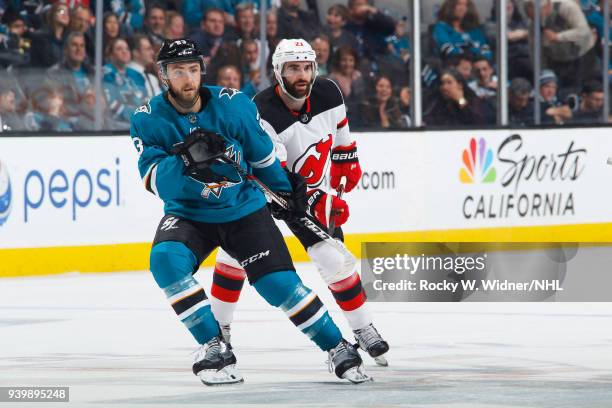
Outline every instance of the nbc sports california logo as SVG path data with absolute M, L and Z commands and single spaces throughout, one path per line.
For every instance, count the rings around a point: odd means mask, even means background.
M 574 140 L 556 142 L 552 144 L 538 143 L 531 139 L 529 145 L 520 134 L 512 134 L 503 139 L 496 148 L 496 154 L 485 138 L 470 138 L 468 146 L 462 150 L 459 174 L 459 181 L 466 186 L 462 209 L 464 219 L 473 219 L 534 218 L 576 216 L 576 205 L 574 191 L 575 181 L 580 178 L 586 164 L 587 148 L 579 147 Z
M 0 227 L 4 224 L 8 218 L 11 208 L 11 187 L 9 175 L 8 170 L 5 164 L 0 160 Z
M 497 177 L 496 169 L 493 165 L 493 152 L 491 148 L 487 147 L 487 143 L 484 138 L 480 138 L 477 143 L 476 138 L 471 138 L 468 148 L 463 150 L 462 159 L 463 165 L 460 171 L 460 182 L 468 184 L 477 182 L 488 183 L 494 183 Z

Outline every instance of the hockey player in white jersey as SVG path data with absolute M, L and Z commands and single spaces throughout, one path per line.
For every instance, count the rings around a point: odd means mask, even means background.
M 325 176 L 329 172 L 331 188 L 338 189 L 342 180 L 344 192 L 350 192 L 357 184 L 361 176 L 355 140 L 350 134 L 346 110 L 341 92 L 335 83 L 327 79 L 317 77 L 317 65 L 314 51 L 306 41 L 301 39 L 285 39 L 278 44 L 272 59 L 275 76 L 278 83 L 257 94 L 254 99 L 261 116 L 261 124 L 274 141 L 277 156 L 289 171 L 301 174 L 305 179 L 309 188 L 308 212 L 327 228 L 332 221 L 339 227 L 346 222 L 349 216 L 349 207 L 343 199 L 319 189 Z M 358 345 L 372 357 L 378 365 L 387 366 L 387 361 L 384 355 L 390 348 L 374 327 L 355 261 L 346 259 L 335 247 L 324 241 L 299 223 L 288 221 L 288 226 L 300 241 L 317 267 L 353 330 Z M 212 309 L 229 343 L 229 326 L 246 276 L 242 266 L 221 249 L 218 254 L 211 293 Z M 342 230 L 336 227 L 334 237 L 343 239 Z

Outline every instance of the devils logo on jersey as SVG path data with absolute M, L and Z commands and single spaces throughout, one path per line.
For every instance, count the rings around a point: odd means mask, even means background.
M 311 187 L 316 187 L 320 185 L 323 179 L 328 162 L 332 145 L 332 135 L 328 133 L 328 135 L 316 143 L 310 145 L 301 156 L 296 159 L 291 170 L 298 173 L 304 177 L 307 184 Z

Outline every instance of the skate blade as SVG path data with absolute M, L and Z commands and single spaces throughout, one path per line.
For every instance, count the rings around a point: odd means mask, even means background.
M 388 367 L 388 362 L 385 356 L 383 355 L 379 356 L 374 358 L 375 363 L 379 366 L 386 367 Z
M 203 370 L 198 373 L 198 376 L 203 384 L 210 386 L 231 384 L 240 383 L 244 382 L 244 378 L 238 369 L 234 365 L 230 365 L 218 370 Z
M 363 382 L 373 381 L 373 378 L 368 375 L 359 367 L 352 367 L 345 372 L 342 376 L 342 378 L 347 380 L 354 384 L 365 383 Z

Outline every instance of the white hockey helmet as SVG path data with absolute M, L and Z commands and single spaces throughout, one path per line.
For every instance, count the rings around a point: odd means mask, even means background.
M 318 74 L 318 65 L 316 61 L 316 54 L 308 42 L 303 39 L 284 39 L 279 42 L 272 57 L 272 63 L 275 76 L 283 92 L 291 98 L 300 101 L 309 96 L 312 89 L 312 86 Z M 300 62 L 305 61 L 313 63 L 313 75 L 308 93 L 304 98 L 296 98 L 287 92 L 282 76 L 283 67 L 285 63 L 296 61 Z

